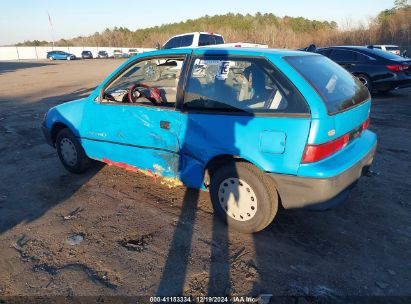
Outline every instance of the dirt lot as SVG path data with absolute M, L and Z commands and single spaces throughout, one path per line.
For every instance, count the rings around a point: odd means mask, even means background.
M 86 174 L 79 176 L 68 173 L 59 162 L 56 152 L 46 144 L 39 129 L 43 113 L 51 106 L 86 95 L 122 61 L 112 60 L 91 60 L 89 61 L 0 63 L 0 295 L 60 295 L 66 297 L 82 295 L 220 295 L 255 295 L 266 293 L 277 295 L 318 296 L 336 299 L 346 296 L 411 296 L 411 161 L 411 90 L 400 90 L 387 95 L 375 96 L 370 128 L 379 135 L 379 147 L 373 168 L 374 176 L 362 178 L 346 203 L 326 212 L 280 210 L 274 223 L 264 231 L 255 235 L 244 235 L 228 230 L 213 215 L 208 195 L 181 187 L 171 189 L 158 183 L 149 177 L 108 166 L 98 166 Z

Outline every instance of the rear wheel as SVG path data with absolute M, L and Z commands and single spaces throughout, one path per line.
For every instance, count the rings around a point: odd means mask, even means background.
M 87 170 L 89 166 L 91 161 L 86 155 L 81 145 L 77 139 L 74 135 L 69 129 L 65 128 L 60 131 L 57 136 L 56 143 L 56 147 L 60 160 L 65 168 L 69 171 L 76 174 L 82 173 Z
M 263 172 L 251 164 L 244 162 L 230 162 L 216 171 L 211 177 L 210 194 L 214 209 L 217 215 L 230 226 L 239 231 L 247 233 L 251 233 L 259 231 L 268 226 L 273 220 L 277 212 L 278 206 L 278 195 L 272 180 Z
M 372 92 L 372 84 L 371 80 L 367 75 L 363 74 L 359 74 L 355 76 L 359 79 L 362 84 L 368 88 L 369 92 Z

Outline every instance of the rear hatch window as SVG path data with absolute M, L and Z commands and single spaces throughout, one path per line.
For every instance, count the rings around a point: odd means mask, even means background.
M 337 64 L 331 60 L 323 56 L 315 55 L 309 55 L 305 56 L 291 56 L 283 58 L 307 80 L 322 98 L 327 108 L 329 114 L 333 114 L 347 110 L 370 99 L 370 95 L 368 90 L 359 80 Z

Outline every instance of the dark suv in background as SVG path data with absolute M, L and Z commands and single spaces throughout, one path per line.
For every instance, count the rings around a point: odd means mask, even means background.
M 109 58 L 108 52 L 106 51 L 99 51 L 98 54 L 98 56 L 96 57 L 101 58 Z
M 387 92 L 398 88 L 411 87 L 411 60 L 385 51 L 359 46 L 333 46 L 335 47 L 320 48 L 315 50 L 315 52 L 324 55 L 339 64 L 358 78 L 363 84 L 367 86 L 370 92 Z
M 91 51 L 83 50 L 85 51 L 82 51 L 81 55 L 82 59 L 93 59 L 93 56 Z

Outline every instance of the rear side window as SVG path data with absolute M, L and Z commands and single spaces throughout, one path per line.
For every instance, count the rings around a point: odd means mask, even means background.
M 220 36 L 208 34 L 200 34 L 199 41 L 199 46 L 203 46 L 219 44 L 223 44 L 224 42 L 222 37 Z
M 331 49 L 319 49 L 321 50 L 317 50 L 316 52 L 324 56 L 329 57 L 331 52 Z
M 207 111 L 211 111 L 260 113 L 264 112 L 305 114 L 309 112 L 308 106 L 299 92 L 289 80 L 283 75 L 270 63 L 263 59 L 226 57 L 220 56 L 211 56 L 209 57 L 199 57 L 195 59 L 190 69 L 190 76 L 186 87 L 183 108 Z
M 184 47 L 191 46 L 193 42 L 194 35 L 184 35 L 186 36 L 182 36 L 181 39 L 180 46 L 178 47 Z
M 321 56 L 291 56 L 284 59 L 293 67 L 307 80 L 323 99 L 329 113 L 332 114 L 349 109 L 369 99 L 370 95 L 368 90 L 359 80 L 337 64 L 325 57 Z
M 224 40 L 222 36 L 217 36 L 215 35 L 213 36 L 215 40 L 215 44 L 224 44 Z
M 355 52 L 350 51 L 346 50 L 334 50 L 331 55 L 331 59 L 338 62 L 351 61 L 357 61 L 357 53 Z

